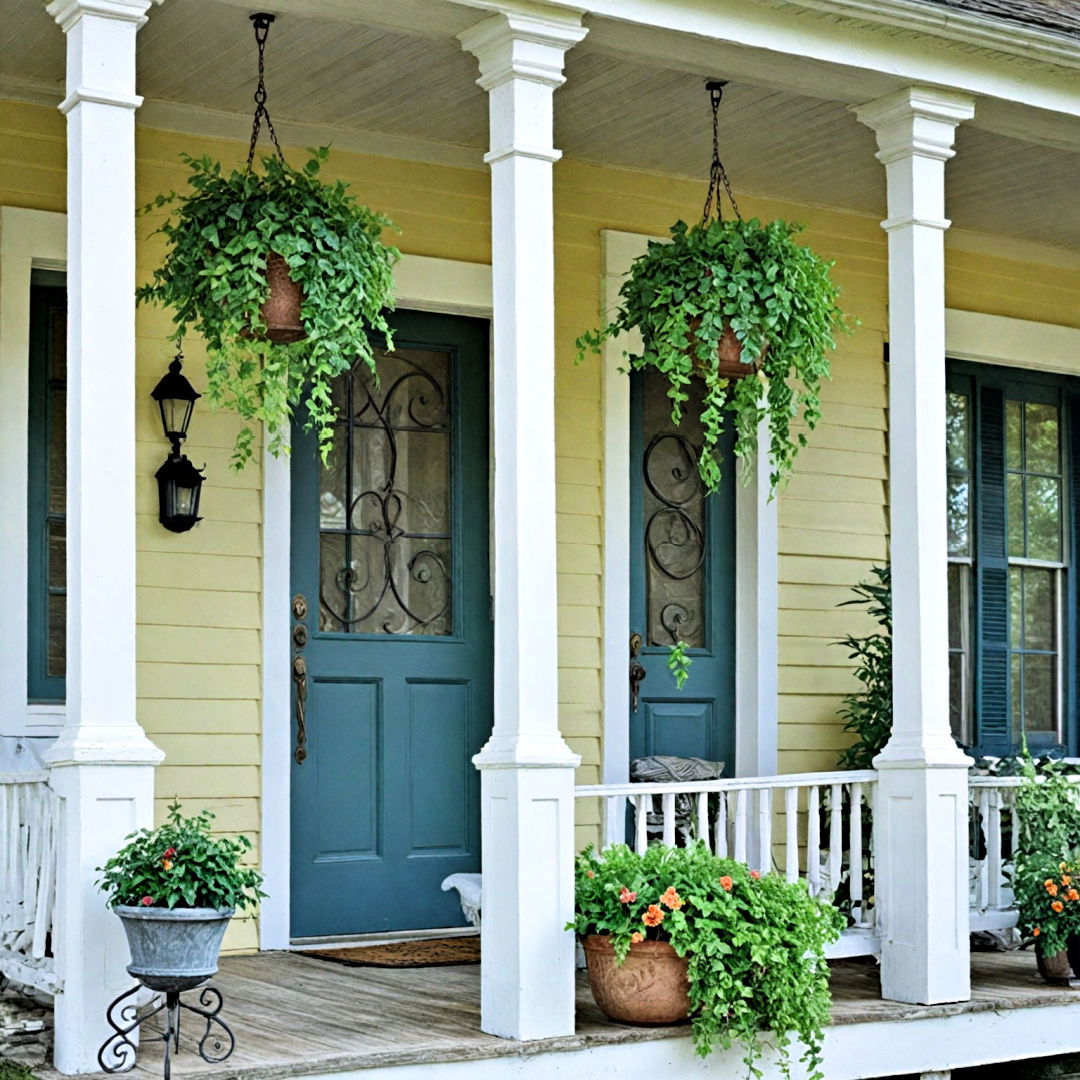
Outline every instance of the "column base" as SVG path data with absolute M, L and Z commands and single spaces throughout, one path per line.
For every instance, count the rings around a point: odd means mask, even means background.
M 970 1000 L 969 905 L 967 863 L 968 794 L 967 773 L 970 762 L 965 758 L 962 765 L 882 761 L 878 776 L 874 832 L 876 886 L 881 922 L 881 977 L 883 998 L 914 1004 L 937 1004 Z
M 574 765 L 566 762 L 536 766 L 480 765 L 483 843 L 483 954 L 481 978 L 481 1028 L 489 1034 L 516 1040 L 533 1040 L 571 1035 L 575 1029 L 575 945 L 572 932 L 564 928 L 574 915 Z

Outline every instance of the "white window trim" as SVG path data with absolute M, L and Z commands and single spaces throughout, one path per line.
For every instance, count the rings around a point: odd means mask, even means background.
M 986 314 L 950 308 L 946 310 L 946 350 L 948 358 L 1022 368 L 1028 370 L 1080 376 L 1080 329 L 1059 325 Z
M 261 841 L 262 868 L 269 897 L 260 908 L 260 947 L 266 949 L 290 949 L 291 722 L 292 698 L 291 665 L 291 523 L 290 466 L 288 457 L 277 458 L 263 451 L 263 675 Z M 491 318 L 493 301 L 490 265 L 404 254 L 394 273 L 398 308 Z
M 735 774 L 742 776 L 773 775 L 777 770 L 778 566 L 777 500 L 768 501 L 768 467 L 760 448 L 752 483 L 736 486 L 736 606 Z M 620 371 L 623 351 L 640 343 L 622 339 L 605 343 L 603 354 L 604 500 L 603 620 L 602 633 L 604 743 L 602 768 L 604 783 L 624 783 L 628 779 L 630 711 L 628 675 L 630 629 L 630 398 L 628 377 Z M 657 237 L 613 230 L 602 230 L 604 312 L 614 309 L 620 287 L 632 262 Z
M 66 269 L 66 214 L 0 205 L 0 429 L 4 434 L 4 452 L 0 456 L 0 491 L 4 492 L 4 512 L 0 517 L 0 591 L 5 599 L 0 606 L 0 641 L 4 642 L 0 657 L 0 735 L 31 736 L 55 736 L 64 722 L 64 706 L 27 704 L 27 556 L 28 389 L 30 330 L 30 285 L 32 269 Z

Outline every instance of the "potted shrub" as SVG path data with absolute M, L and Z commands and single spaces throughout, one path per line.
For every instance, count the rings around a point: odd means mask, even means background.
M 642 855 L 616 844 L 599 853 L 589 846 L 576 860 L 576 915 L 572 925 L 585 949 L 591 988 L 599 1006 L 613 1019 L 636 1023 L 669 1023 L 690 1017 L 695 1048 L 704 1057 L 717 1044 L 726 1049 L 737 1040 L 745 1044 L 747 1069 L 752 1072 L 762 1051 L 761 1032 L 773 1031 L 783 1067 L 790 1065 L 791 1032 L 802 1043 L 808 1074 L 820 1078 L 822 1031 L 829 1012 L 828 970 L 823 950 L 841 931 L 844 918 L 827 903 L 811 898 L 803 882 L 790 883 L 776 874 L 761 875 L 742 864 L 712 855 L 702 842 L 681 848 L 652 845 Z
M 260 872 L 240 864 L 252 845 L 246 837 L 215 837 L 210 833 L 214 815 L 205 809 L 193 817 L 183 817 L 179 803 L 172 803 L 166 822 L 154 829 L 144 829 L 130 835 L 122 848 L 100 868 L 99 887 L 108 894 L 108 902 L 124 926 L 133 960 L 127 971 L 149 988 L 161 991 L 182 990 L 196 986 L 216 973 L 219 950 L 227 925 L 235 910 L 253 907 L 262 896 Z
M 262 172 L 224 169 L 208 157 L 182 156 L 191 171 L 191 192 L 160 194 L 143 212 L 171 206 L 170 214 L 158 229 L 169 249 L 150 282 L 137 289 L 137 299 L 174 308 L 172 340 L 181 341 L 190 328 L 204 336 L 209 354 L 207 399 L 214 405 L 228 404 L 247 422 L 237 439 L 234 464 L 241 468 L 252 455 L 252 422 L 266 423 L 271 450 L 278 451 L 295 409 L 304 402 L 307 424 L 316 430 L 324 459 L 332 440 L 331 381 L 360 359 L 375 370 L 371 333 L 393 341 L 384 313 L 392 306 L 392 268 L 400 253 L 381 239 L 391 221 L 357 202 L 343 182 L 325 183 L 319 175 L 329 153 L 326 147 L 315 149 L 303 169 L 294 169 L 281 157 L 264 157 Z
M 769 458 L 773 491 L 790 472 L 799 449 L 807 442 L 805 432 L 791 433 L 791 422 L 798 417 L 811 430 L 820 418 L 820 383 L 830 375 L 827 352 L 835 347 L 835 334 L 849 325 L 838 304 L 839 289 L 829 276 L 832 265 L 794 239 L 802 227 L 778 219 L 768 224 L 739 218 L 731 220 L 708 219 L 691 226 L 680 220 L 671 229 L 671 242 L 650 241 L 646 253 L 636 259 L 620 290 L 620 302 L 613 319 L 602 328 L 586 332 L 577 341 L 579 361 L 590 351 L 598 353 L 606 339 L 639 330 L 643 344 L 641 352 L 624 354 L 632 370 L 655 369 L 667 380 L 673 420 L 677 424 L 685 407 L 699 409 L 704 443 L 698 466 L 707 491 L 715 491 L 722 475 L 718 444 L 727 424 L 735 425 L 735 454 L 747 467 L 756 454 L 758 423 L 766 418 L 770 432 Z
M 1080 793 L 1065 763 L 1031 757 L 1026 750 L 1020 760 L 1022 781 L 1016 793 L 1016 810 L 1019 827 L 1011 882 L 1021 931 L 1035 946 L 1038 970 L 1049 983 L 1080 986 L 1080 859 L 1076 858 L 1080 842 Z

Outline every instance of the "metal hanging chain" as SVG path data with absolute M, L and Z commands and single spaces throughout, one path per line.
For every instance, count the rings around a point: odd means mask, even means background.
M 703 223 L 707 223 L 715 207 L 717 220 L 722 220 L 722 198 L 725 191 L 737 220 L 743 220 L 730 182 L 719 154 L 718 111 L 722 98 L 723 88 L 728 84 L 724 81 L 712 80 L 706 83 L 706 88 L 709 93 L 712 112 L 712 159 L 710 168 L 709 185 L 702 216 Z
M 252 170 L 256 146 L 263 120 L 281 162 L 285 164 L 285 158 L 277 137 L 266 103 L 267 95 L 265 84 L 264 57 L 266 42 L 270 25 L 275 21 L 275 15 L 264 13 L 257 13 L 249 16 L 253 24 L 258 51 L 258 82 L 254 95 L 255 107 L 251 137 L 247 160 L 247 172 Z

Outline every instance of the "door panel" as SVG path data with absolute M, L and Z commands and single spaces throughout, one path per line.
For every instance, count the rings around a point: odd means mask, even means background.
M 320 464 L 313 436 L 293 431 L 293 591 L 307 598 L 306 643 L 296 648 L 309 672 L 306 757 L 292 766 L 292 934 L 301 937 L 460 926 L 461 908 L 439 886 L 448 873 L 480 871 L 479 782 L 471 758 L 485 742 L 492 723 L 492 632 L 489 595 L 488 490 L 487 323 L 479 320 L 409 312 L 394 315 L 395 350 L 378 352 L 378 381 L 361 365 L 334 385 L 334 401 L 339 418 L 328 464 Z
M 634 373 L 631 385 L 631 628 L 645 639 L 638 658 L 647 673 L 640 684 L 639 705 L 631 715 L 631 759 L 652 754 L 702 757 L 726 762 L 725 776 L 734 772 L 734 678 L 735 468 L 730 435 L 723 440 L 724 472 L 720 490 L 706 498 L 696 466 L 702 443 L 700 424 L 690 409 L 674 426 L 664 378 L 652 373 Z M 678 691 L 667 667 L 669 648 L 676 639 L 687 643 L 693 663 L 684 690 Z

